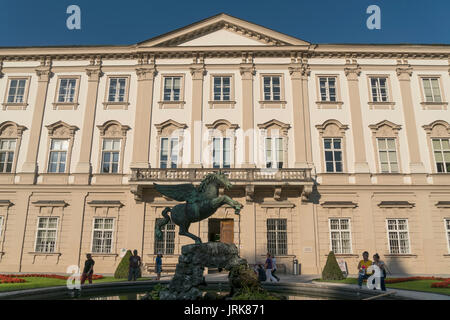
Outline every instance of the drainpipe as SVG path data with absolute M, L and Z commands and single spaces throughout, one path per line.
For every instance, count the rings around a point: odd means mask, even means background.
M 30 203 L 31 198 L 33 194 L 33 192 L 31 192 L 29 196 L 28 195 L 26 214 L 25 219 L 23 236 L 21 248 L 19 266 L 19 271 L 17 272 L 22 272 L 22 264 L 24 245 L 26 233 L 27 223 L 29 211 Z
M 84 197 L 83 202 L 82 219 L 80 237 L 79 252 L 78 257 L 78 261 L 77 263 L 80 268 L 81 262 L 81 255 L 82 247 L 83 235 L 84 223 L 84 219 L 86 204 L 87 197 L 88 197 L 90 193 L 88 191 Z

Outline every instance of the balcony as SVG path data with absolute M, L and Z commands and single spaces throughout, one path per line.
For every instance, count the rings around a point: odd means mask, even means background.
M 311 169 L 307 168 L 266 169 L 256 168 L 228 168 L 224 169 L 204 168 L 168 168 L 164 169 L 160 168 L 131 168 L 132 174 L 129 182 L 135 195 L 136 200 L 141 200 L 143 190 L 146 186 L 151 187 L 153 183 L 168 184 L 190 183 L 197 184 L 201 182 L 207 174 L 220 171 L 228 175 L 230 182 L 236 186 L 244 186 L 249 200 L 254 192 L 254 186 L 271 186 L 275 188 L 275 194 L 280 194 L 282 186 L 303 186 L 303 194 L 309 194 L 312 189 L 313 181 L 311 177 Z

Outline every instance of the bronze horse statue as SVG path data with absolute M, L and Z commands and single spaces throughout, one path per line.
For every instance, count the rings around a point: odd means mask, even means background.
M 225 195 L 219 196 L 219 187 L 223 187 L 228 190 L 232 186 L 227 177 L 224 173 L 209 173 L 196 188 L 193 184 L 165 185 L 154 184 L 155 189 L 165 196 L 177 201 L 186 201 L 186 203 L 177 205 L 172 208 L 166 207 L 161 214 L 164 218 L 155 225 L 155 233 L 158 240 L 162 240 L 162 236 L 161 228 L 172 220 L 173 223 L 179 226 L 179 235 L 183 235 L 192 238 L 197 244 L 202 242 L 200 238 L 189 232 L 189 228 L 191 223 L 200 221 L 209 217 L 215 213 L 219 207 L 225 204 L 229 205 L 235 209 L 235 214 L 239 215 L 240 211 L 243 206 L 238 202 Z M 167 212 L 171 213 L 170 218 Z

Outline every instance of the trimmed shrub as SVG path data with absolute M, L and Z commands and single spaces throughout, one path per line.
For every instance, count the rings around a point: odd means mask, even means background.
M 114 278 L 119 279 L 126 279 L 128 278 L 129 270 L 129 261 L 132 254 L 131 250 L 127 250 L 126 254 L 125 255 L 122 259 L 117 268 L 114 274 Z
M 333 251 L 330 251 L 329 255 L 328 256 L 326 264 L 322 272 L 322 279 L 325 280 L 341 280 L 345 278 L 338 264 L 335 256 Z

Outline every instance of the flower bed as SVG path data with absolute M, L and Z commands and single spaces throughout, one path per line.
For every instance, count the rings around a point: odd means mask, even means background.
M 0 273 L 0 283 L 22 283 L 27 281 L 23 279 L 20 278 L 35 277 L 48 278 L 55 279 L 66 280 L 70 277 L 68 276 L 59 275 L 53 274 L 22 274 L 18 275 L 10 274 L 1 275 Z M 92 277 L 93 280 L 96 280 L 103 279 L 103 276 L 94 274 Z
M 423 277 L 418 276 L 414 277 L 397 278 L 387 279 L 384 281 L 388 284 L 397 283 L 409 281 L 422 280 L 435 280 L 442 281 L 442 280 L 446 281 L 450 281 L 450 278 L 432 277 Z

